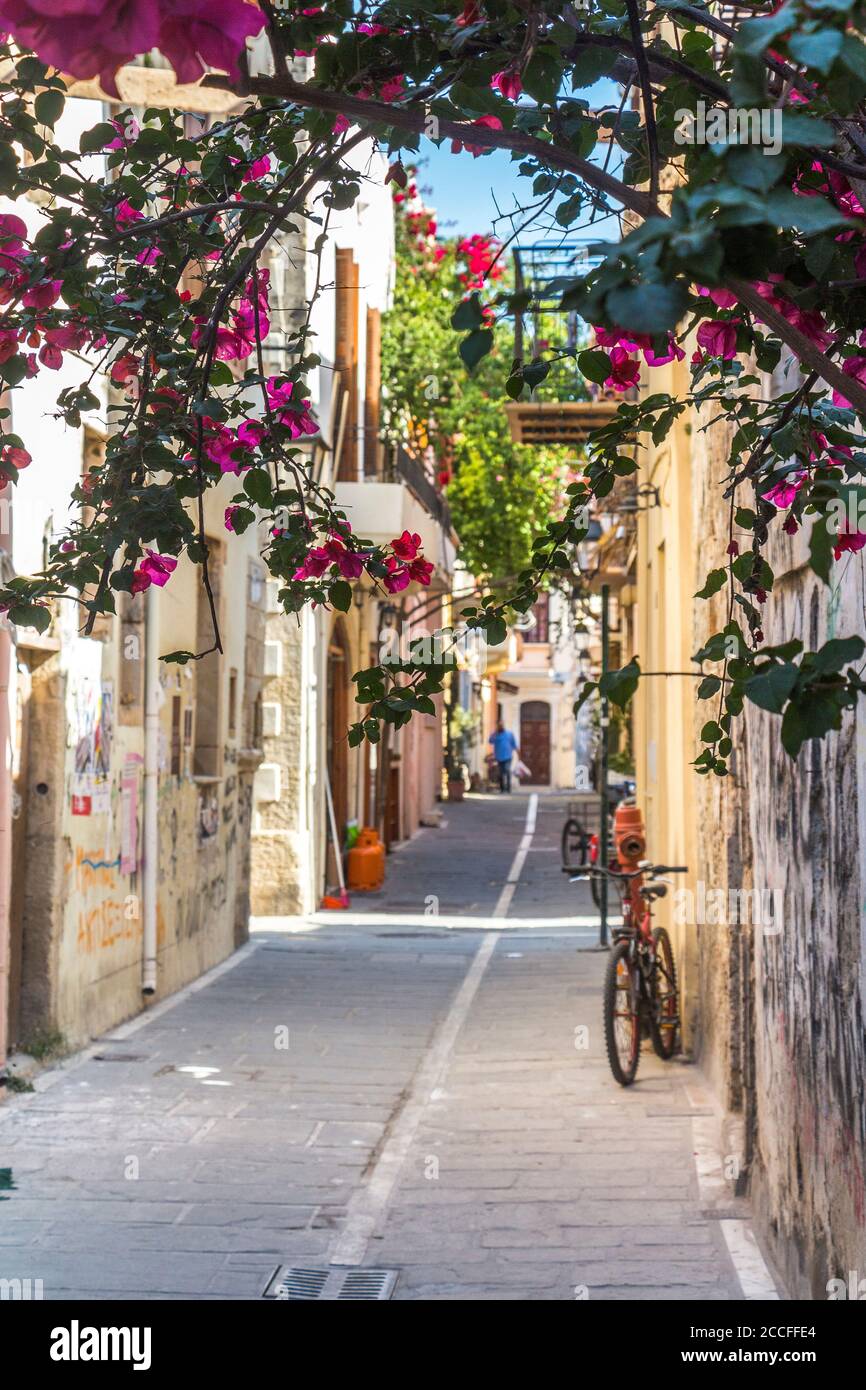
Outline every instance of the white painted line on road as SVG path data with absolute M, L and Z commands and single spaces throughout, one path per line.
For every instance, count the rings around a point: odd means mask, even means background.
M 745 1300 L 779 1300 L 780 1296 L 748 1221 L 739 1219 L 721 1218 L 719 1223 Z M 732 1205 L 730 1184 L 724 1173 L 721 1153 L 719 1115 L 692 1117 L 693 1149 L 700 1199 L 705 1206 Z
M 745 1300 L 779 1301 L 780 1296 L 749 1223 L 743 1220 L 723 1219 L 720 1224 Z
M 538 793 L 532 793 L 528 803 L 525 830 L 493 913 L 493 918 L 502 918 L 506 916 L 530 848 L 536 825 L 538 802 Z
M 368 1246 L 385 1213 L 427 1106 L 441 1088 L 456 1040 L 464 1024 L 498 940 L 498 931 L 486 932 L 447 1014 L 437 1029 L 432 1043 L 415 1077 L 408 1096 L 394 1123 L 366 1184 L 355 1192 L 348 1202 L 345 1224 L 330 1246 L 328 1262 L 333 1265 L 359 1266 L 364 1261 Z M 494 911 L 494 917 L 505 917 L 529 846 L 518 850 Z M 532 838 L 537 810 L 538 794 L 532 794 L 529 802 L 524 840 Z

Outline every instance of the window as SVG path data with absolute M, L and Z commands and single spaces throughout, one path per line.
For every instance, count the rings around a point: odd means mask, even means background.
M 527 642 L 540 644 L 549 642 L 549 594 L 543 593 L 539 598 L 530 611 L 533 621 L 526 633 Z

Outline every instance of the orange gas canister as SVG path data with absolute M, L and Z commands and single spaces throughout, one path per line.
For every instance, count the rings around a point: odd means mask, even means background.
M 385 849 L 376 830 L 370 827 L 364 827 L 360 832 L 355 846 L 348 852 L 347 861 L 348 889 L 360 891 L 372 891 L 380 888 L 384 882 L 385 872 Z
M 641 810 L 637 806 L 629 805 L 619 805 L 616 810 L 614 820 L 614 841 L 617 858 L 621 867 L 628 870 L 636 868 L 646 851 L 646 839 Z

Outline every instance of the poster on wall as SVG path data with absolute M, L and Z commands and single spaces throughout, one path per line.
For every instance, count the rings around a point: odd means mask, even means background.
M 121 873 L 127 875 L 135 873 L 138 867 L 138 824 L 139 770 L 143 759 L 137 754 L 129 754 L 124 762 L 121 781 L 120 830 L 121 841 L 120 852 L 121 860 L 120 865 Z

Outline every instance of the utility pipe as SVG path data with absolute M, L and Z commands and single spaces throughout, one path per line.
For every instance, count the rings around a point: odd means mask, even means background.
M 143 949 L 142 994 L 153 995 L 157 987 L 157 875 L 159 841 L 158 820 L 158 768 L 160 687 L 159 680 L 159 607 L 157 586 L 151 585 L 146 592 L 144 763 L 144 803 L 142 888 L 143 904 Z

